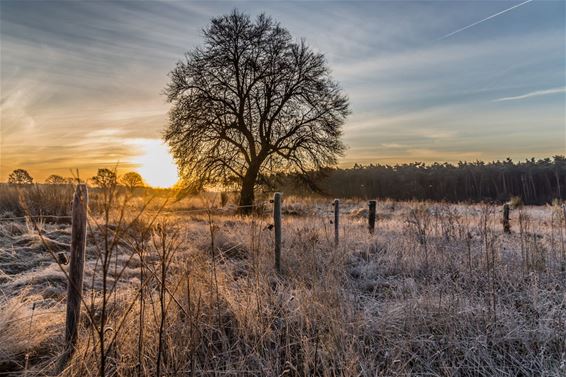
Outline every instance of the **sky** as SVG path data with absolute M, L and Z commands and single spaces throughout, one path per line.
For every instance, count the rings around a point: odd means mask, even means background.
M 333 75 L 350 98 L 352 113 L 344 126 L 344 141 L 348 148 L 339 165 L 345 167 L 358 163 L 388 163 L 511 159 L 518 160 L 566 154 L 566 1 L 293 1 L 218 1 L 196 2 L 166 1 L 0 1 L 0 182 L 15 168 L 26 168 L 38 182 L 53 174 L 69 176 L 72 169 L 79 169 L 81 176 L 92 176 L 98 167 L 118 167 L 119 171 L 135 170 L 164 186 L 177 177 L 174 167 L 160 137 L 167 124 L 168 105 L 163 94 L 171 70 L 184 54 L 202 43 L 202 30 L 212 18 L 238 9 L 253 16 L 263 12 L 275 18 L 298 39 L 303 37 L 312 48 L 325 54 Z

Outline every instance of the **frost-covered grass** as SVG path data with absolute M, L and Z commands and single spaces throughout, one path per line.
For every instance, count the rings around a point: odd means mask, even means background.
M 286 198 L 284 204 L 282 274 L 274 272 L 272 221 L 268 212 L 245 218 L 236 217 L 232 206 L 205 212 L 181 212 L 211 204 L 211 199 L 168 205 L 155 220 L 156 203 L 135 221 L 139 199 L 120 223 L 118 207 L 112 211 L 108 227 L 99 213 L 90 218 L 84 285 L 85 297 L 78 349 L 62 375 L 100 375 L 100 347 L 96 333 L 102 317 L 102 278 L 100 254 L 104 252 L 104 236 L 118 239 L 108 267 L 107 284 L 118 288 L 106 294 L 106 375 L 155 375 L 159 367 L 161 375 L 200 375 L 269 376 L 284 375 L 359 376 L 436 375 L 495 376 L 566 375 L 566 254 L 566 224 L 560 207 L 527 207 L 511 211 L 512 235 L 503 234 L 499 206 L 379 201 L 376 234 L 368 234 L 366 202 L 343 199 L 339 246 L 334 246 L 331 200 Z M 70 242 L 70 225 L 45 222 L 40 224 L 41 238 L 33 224 L 0 220 L 0 372 L 53 375 L 63 346 L 66 279 L 48 249 L 59 254 Z

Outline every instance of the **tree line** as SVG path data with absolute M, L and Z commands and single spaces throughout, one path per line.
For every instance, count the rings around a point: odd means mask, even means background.
M 265 184 L 268 188 L 299 194 L 316 192 L 335 197 L 388 198 L 396 200 L 427 200 L 457 202 L 472 201 L 472 202 L 489 201 L 504 202 L 515 196 L 519 197 L 527 204 L 541 204 L 548 203 L 555 199 L 566 200 L 566 156 L 554 156 L 553 158 L 531 159 L 516 163 L 509 158 L 503 161 L 483 162 L 436 163 L 428 164 L 417 162 L 405 164 L 391 165 L 374 164 L 362 165 L 357 164 L 347 169 L 328 169 L 310 173 L 306 176 L 294 174 L 281 174 L 265 179 Z
M 459 202 L 472 202 L 487 201 L 504 202 L 513 197 L 520 197 L 525 204 L 543 204 L 551 202 L 555 199 L 566 200 L 566 156 L 556 156 L 537 160 L 533 158 L 516 163 L 510 159 L 502 161 L 484 162 L 435 163 L 427 164 L 420 162 L 392 165 L 373 164 L 365 165 L 356 164 L 351 168 L 330 168 L 304 173 L 283 173 L 267 176 L 260 176 L 258 187 L 264 190 L 276 190 L 291 194 L 301 195 L 320 194 L 333 197 L 386 198 L 397 200 L 425 200 Z M 137 172 L 130 172 L 118 177 L 115 171 L 103 168 L 98 170 L 97 174 L 88 180 L 99 188 L 118 184 L 132 189 L 145 186 L 142 178 Z M 19 184 L 32 184 L 34 179 L 24 169 L 17 169 L 9 176 L 8 183 Z M 71 183 L 77 179 L 52 175 L 46 179 L 46 183 L 55 184 L 64 184 Z M 238 190 L 236 186 L 225 189 Z
M 93 184 L 99 187 L 110 187 L 114 185 L 121 185 L 131 189 L 133 189 L 146 186 L 143 179 L 139 173 L 135 172 L 128 172 L 120 176 L 117 175 L 116 171 L 106 168 L 100 168 L 95 176 L 91 177 L 88 181 Z M 33 184 L 34 180 L 28 171 L 24 169 L 16 169 L 8 175 L 8 183 L 13 184 L 22 185 Z M 64 185 L 82 181 L 81 179 L 72 177 L 61 177 L 63 176 L 52 174 L 45 179 L 45 184 Z

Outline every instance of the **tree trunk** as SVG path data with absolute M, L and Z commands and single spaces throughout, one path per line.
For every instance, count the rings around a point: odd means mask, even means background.
M 260 164 L 252 163 L 252 164 L 247 171 L 242 181 L 242 188 L 241 186 L 239 205 L 240 207 L 238 212 L 242 214 L 249 214 L 253 211 L 254 197 L 254 189 L 259 172 L 259 168 Z

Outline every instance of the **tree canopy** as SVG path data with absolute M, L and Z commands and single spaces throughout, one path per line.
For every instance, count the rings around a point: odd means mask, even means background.
M 143 187 L 144 183 L 142 178 L 140 174 L 136 172 L 127 172 L 121 177 L 120 178 L 120 183 L 130 190 L 133 190 L 139 187 Z
M 493 201 L 502 202 L 507 201 L 513 196 L 518 196 L 527 204 L 539 204 L 548 203 L 556 199 L 566 199 L 566 158 L 562 155 L 551 158 L 533 159 L 517 162 L 510 160 L 487 162 L 480 161 L 472 162 L 461 162 L 457 164 L 441 163 L 424 164 L 419 162 L 395 165 L 356 165 L 349 169 L 335 169 L 312 173 L 323 193 L 336 197 L 390 198 L 396 200 L 428 200 L 457 202 L 464 201 Z M 300 184 L 300 178 L 293 175 L 278 175 L 271 178 L 272 188 L 295 194 L 305 194 L 311 190 Z
M 104 188 L 109 188 L 116 185 L 117 181 L 117 177 L 116 172 L 107 168 L 101 168 L 97 170 L 97 175 L 91 178 L 94 183 L 99 187 Z
M 72 179 L 62 177 L 62 176 L 54 174 L 53 174 L 46 178 L 45 183 L 50 184 L 67 184 L 72 182 Z
M 17 169 L 8 175 L 8 183 L 15 184 L 31 184 L 33 183 L 33 179 L 31 175 L 29 174 L 27 170 L 23 169 Z
M 187 53 L 170 74 L 170 81 L 165 91 L 171 105 L 169 125 L 164 134 L 179 168 L 181 177 L 192 186 L 201 187 L 207 185 L 235 183 L 240 186 L 240 205 L 251 205 L 254 198 L 254 187 L 261 175 L 279 172 L 305 172 L 334 165 L 345 149 L 341 140 L 342 126 L 349 112 L 348 99 L 331 75 L 324 56 L 310 48 L 304 40 L 295 41 L 287 30 L 274 20 L 263 13 L 253 21 L 249 16 L 235 10 L 231 14 L 212 19 L 211 23 L 204 31 L 204 44 Z

